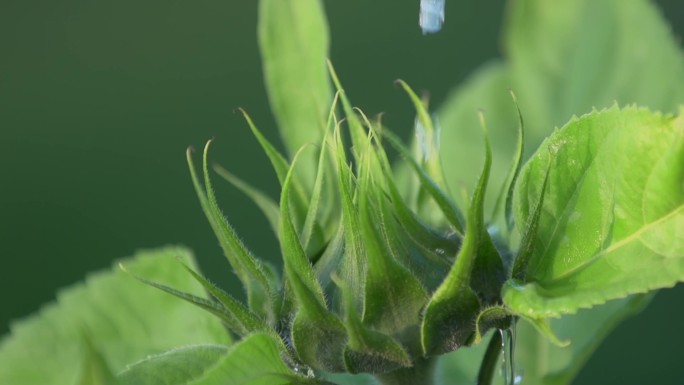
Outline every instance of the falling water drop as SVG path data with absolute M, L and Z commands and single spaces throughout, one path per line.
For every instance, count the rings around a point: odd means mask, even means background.
M 522 380 L 522 375 L 516 374 L 515 365 L 515 354 L 516 334 L 515 323 L 510 328 L 503 330 L 499 328 L 499 333 L 501 333 L 502 341 L 502 372 L 505 385 L 519 385 Z
M 422 30 L 423 34 L 431 33 L 435 33 L 440 31 L 444 22 L 445 14 L 445 0 L 421 0 L 420 3 L 419 24 Z

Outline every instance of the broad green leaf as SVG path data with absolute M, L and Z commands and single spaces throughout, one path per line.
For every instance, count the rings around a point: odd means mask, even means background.
M 144 359 L 126 368 L 118 377 L 121 385 L 218 385 L 301 384 L 321 384 L 326 382 L 309 377 L 308 369 L 296 364 L 288 354 L 283 352 L 283 346 L 276 337 L 268 334 L 256 333 L 230 347 L 218 345 L 195 345 L 176 349 Z
M 45 307 L 36 315 L 11 325 L 11 333 L 0 342 L 0 384 L 42 385 L 74 385 L 81 372 L 83 352 L 82 336 L 86 334 L 113 372 L 118 372 L 127 364 L 178 346 L 200 343 L 213 343 L 226 344 L 230 342 L 228 334 L 219 321 L 210 315 L 190 305 L 156 289 L 143 285 L 116 267 L 113 271 L 100 272 L 90 275 L 85 283 L 60 291 L 57 296 L 57 302 Z M 123 261 L 130 270 L 138 274 L 196 295 L 203 295 L 203 290 L 175 259 L 180 258 L 188 264 L 193 265 L 191 254 L 185 249 L 174 247 L 164 249 L 138 252 L 133 259 Z
M 291 156 L 307 143 L 319 144 L 326 126 L 326 119 L 333 95 L 326 65 L 329 47 L 328 29 L 322 2 L 318 0 L 261 0 L 259 6 L 259 20 L 258 33 L 264 76 L 271 106 L 279 126 L 281 135 Z M 308 186 L 312 186 L 315 174 L 315 158 L 306 153 L 303 174 Z
M 518 225 L 522 229 L 524 229 L 521 238 L 520 244 L 516 255 L 515 255 L 510 274 L 511 278 L 522 281 L 525 281 L 528 269 L 529 262 L 535 252 L 537 236 L 545 195 L 547 188 L 549 175 L 551 168 L 551 163 L 549 159 L 540 189 L 540 193 L 537 200 L 531 210 L 526 223 Z
M 288 385 L 327 384 L 327 382 L 313 377 L 308 368 L 297 364 L 282 350 L 282 344 L 269 334 L 255 333 L 230 347 L 227 352 L 211 370 L 207 372 L 203 378 L 191 383 L 193 385 Z
M 535 318 L 558 316 L 629 295 L 672 286 L 684 278 L 684 118 L 658 114 L 632 107 L 621 109 L 614 107 L 608 110 L 597 111 L 570 122 L 547 140 L 524 168 L 516 187 L 515 208 L 517 224 L 527 223 L 539 198 L 547 168 L 550 167 L 547 189 L 524 281 L 512 280 L 503 288 L 504 301 L 515 313 Z
M 564 123 L 572 114 L 586 112 L 593 106 L 607 106 L 617 100 L 621 104 L 636 103 L 674 113 L 677 104 L 684 103 L 684 54 L 664 19 L 651 1 L 641 0 L 566 0 L 550 2 L 539 0 L 511 2 L 503 36 L 506 61 L 489 64 L 475 72 L 466 84 L 456 89 L 441 107 L 439 117 L 442 124 L 442 154 L 447 182 L 453 187 L 476 185 L 476 168 L 459 166 L 469 164 L 481 154 L 482 145 L 476 125 L 475 111 L 480 107 L 488 113 L 494 153 L 492 179 L 494 187 L 503 178 L 513 141 L 514 110 L 505 98 L 505 91 L 511 89 L 517 94 L 520 107 L 526 121 L 526 158 L 554 128 Z M 572 354 L 561 354 L 555 349 L 547 349 L 544 354 L 550 363 L 562 360 L 572 363 Z M 597 345 L 607 332 L 593 337 Z M 596 325 L 603 321 L 597 318 Z
M 625 319 L 641 311 L 650 301 L 651 295 L 646 295 L 611 301 L 602 306 L 589 309 L 584 309 L 575 314 L 552 320 L 552 326 L 562 339 L 571 341 L 570 345 L 562 347 L 549 341 L 547 337 L 539 333 L 537 329 L 525 320 L 517 322 L 517 333 L 514 364 L 517 374 L 522 376 L 521 385 L 569 385 L 591 355 L 613 328 Z M 488 336 L 482 343 L 441 356 L 437 368 L 436 385 L 469 384 L 477 383 L 478 368 L 484 357 Z M 496 369 L 493 384 L 504 385 L 503 377 Z M 496 331 L 491 336 L 499 335 Z
M 103 357 L 95 348 L 89 338 L 85 337 L 84 339 L 85 345 L 84 358 L 82 362 L 82 366 L 80 378 L 77 383 L 77 385 L 124 385 L 117 380 Z
M 215 367 L 228 352 L 230 348 L 220 345 L 194 345 L 175 349 L 146 358 L 129 366 L 116 377 L 122 385 L 178 385 L 195 384 L 197 380 L 201 380 L 210 371 Z
M 506 94 L 510 88 L 516 93 L 520 108 L 526 120 L 526 158 L 555 127 L 561 126 L 574 114 L 588 112 L 593 107 L 608 107 L 616 101 L 622 105 L 635 103 L 668 112 L 675 112 L 678 105 L 684 103 L 684 60 L 681 47 L 651 0 L 559 0 L 552 3 L 542 0 L 511 1 L 503 33 L 506 61 L 490 63 L 476 71 L 466 83 L 457 88 L 440 108 L 438 114 L 442 127 L 441 152 L 447 183 L 455 189 L 463 184 L 469 187 L 476 185 L 477 168 L 463 166 L 472 164 L 473 159 L 481 159 L 482 147 L 477 128 L 476 111 L 483 108 L 490 121 L 493 151 L 497 155 L 493 161 L 492 180 L 494 187 L 503 182 L 514 141 L 515 108 Z
M 534 148 L 554 127 L 561 126 L 575 114 L 588 112 L 593 108 L 607 108 L 617 101 L 620 105 L 637 104 L 664 111 L 674 113 L 680 103 L 684 103 L 684 57 L 681 48 L 654 2 L 646 0 L 562 0 L 551 2 L 543 0 L 529 0 L 515 3 L 511 8 L 504 37 L 505 51 L 509 59 L 513 88 L 519 98 L 527 123 L 526 128 Z
M 518 324 L 516 359 L 516 366 L 520 368 L 523 379 L 522 385 L 569 385 L 582 367 L 606 336 L 623 320 L 641 311 L 650 301 L 651 295 L 645 295 L 611 301 L 603 305 L 589 309 L 582 309 L 577 314 L 564 316 L 551 321 L 551 326 L 561 339 L 571 341 L 567 347 L 560 347 L 541 334 L 530 324 L 522 319 Z

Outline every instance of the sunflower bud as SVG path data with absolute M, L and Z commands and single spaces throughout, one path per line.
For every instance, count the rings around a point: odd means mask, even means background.
M 202 184 L 189 153 L 188 159 L 194 183 L 203 209 L 228 259 L 247 292 L 247 307 L 194 272 L 190 272 L 209 290 L 212 300 L 188 299 L 220 317 L 234 334 L 241 337 L 257 332 L 266 333 L 278 342 L 284 362 L 293 367 L 293 375 L 303 383 L 322 383 L 317 379 L 299 373 L 345 372 L 374 374 L 386 384 L 409 383 L 413 374 L 433 368 L 434 357 L 477 342 L 488 328 L 510 324 L 510 315 L 501 304 L 500 290 L 511 268 L 499 251 L 507 249 L 487 231 L 483 210 L 491 160 L 491 153 L 485 129 L 486 148 L 484 168 L 467 210 L 463 213 L 455 203 L 445 184 L 439 159 L 438 133 L 423 101 L 403 82 L 397 82 L 408 94 L 416 107 L 421 137 L 429 139 L 429 148 L 420 145 L 418 155 L 406 147 L 391 133 L 352 108 L 332 71 L 338 92 L 330 112 L 327 132 L 318 147 L 318 166 L 314 185 L 308 192 L 297 174 L 299 154 L 314 147 L 303 147 L 289 162 L 264 138 L 246 114 L 247 122 L 269 157 L 281 183 L 280 202 L 276 203 L 230 174 L 228 180 L 252 197 L 270 220 L 278 239 L 282 254 L 282 278 L 266 263 L 253 256 L 240 240 L 218 207 L 207 168 L 208 144 L 204 151 Z M 407 184 L 398 184 L 383 145 L 390 144 L 416 176 Z M 344 121 L 350 132 L 351 146 L 344 144 L 341 123 L 335 114 L 338 99 L 346 116 Z

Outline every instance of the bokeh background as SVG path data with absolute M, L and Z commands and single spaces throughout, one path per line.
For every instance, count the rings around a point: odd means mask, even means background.
M 256 37 L 257 0 L 134 1 L 96 2 L 81 0 L 44 1 L 0 0 L 0 334 L 8 333 L 10 321 L 33 313 L 40 305 L 53 300 L 57 289 L 81 280 L 90 271 L 109 267 L 115 259 L 130 255 L 134 250 L 179 243 L 194 249 L 206 274 L 225 287 L 237 288 L 195 197 L 186 168 L 184 151 L 188 145 L 199 147 L 214 136 L 212 159 L 275 196 L 278 184 L 267 160 L 234 107 L 244 107 L 270 139 L 278 140 L 263 84 Z M 384 111 L 387 124 L 407 137 L 414 115 L 405 95 L 393 86 L 393 79 L 404 78 L 416 89 L 429 90 L 435 106 L 480 63 L 500 56 L 499 39 L 505 1 L 449 1 L 443 32 L 423 37 L 417 25 L 418 0 L 327 0 L 326 5 L 331 27 L 332 59 L 353 102 L 371 115 Z M 646 312 L 624 323 L 608 338 L 575 382 L 579 384 L 680 384 L 684 317 L 684 286 L 660 292 Z M 277 257 L 277 249 L 266 221 L 245 197 L 219 179 L 215 181 L 220 202 L 247 244 L 260 256 Z M 662 0 L 657 2 L 678 37 L 684 36 L 684 1 Z

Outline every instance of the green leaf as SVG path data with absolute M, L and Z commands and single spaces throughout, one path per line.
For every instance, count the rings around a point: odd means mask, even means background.
M 73 385 L 81 372 L 83 352 L 82 335 L 87 335 L 113 372 L 117 372 L 133 361 L 182 345 L 201 343 L 230 343 L 228 333 L 218 320 L 188 304 L 152 288 L 142 285 L 116 267 L 113 271 L 96 273 L 89 276 L 85 283 L 60 291 L 57 296 L 57 303 L 46 306 L 36 315 L 11 325 L 11 335 L 4 337 L 0 344 L 0 384 L 42 385 Z M 189 264 L 193 264 L 190 252 L 181 248 L 171 247 L 154 251 L 141 251 L 133 258 L 124 262 L 131 271 L 196 295 L 201 295 L 204 291 L 175 259 L 179 257 Z
M 307 376 L 307 368 L 295 364 L 287 354 L 282 352 L 282 344 L 273 336 L 261 333 L 256 333 L 229 347 L 210 345 L 197 345 L 173 350 L 144 360 L 133 365 L 119 375 L 122 385 L 270 385 L 289 385 L 322 384 L 326 382 Z M 288 364 L 282 360 L 287 360 Z
M 527 223 L 540 196 L 547 165 L 551 162 L 549 180 L 526 274 L 526 282 L 510 281 L 504 288 L 504 302 L 516 313 L 534 318 L 563 315 L 631 294 L 672 286 L 684 278 L 684 118 L 660 115 L 632 107 L 621 110 L 614 107 L 608 110 L 592 113 L 573 120 L 549 138 L 525 167 L 516 186 L 515 210 L 517 223 Z
M 326 126 L 326 119 L 332 100 L 333 93 L 326 66 L 329 47 L 328 29 L 322 2 L 318 0 L 261 0 L 259 6 L 259 20 L 258 33 L 264 76 L 271 106 L 279 126 L 281 135 L 291 156 L 306 143 L 320 143 Z M 304 163 L 303 176 L 308 186 L 313 185 L 315 173 L 315 161 L 307 158 Z
M 308 368 L 293 362 L 284 362 L 283 360 L 290 360 L 281 350 L 281 344 L 273 337 L 259 332 L 230 347 L 228 354 L 223 358 L 216 368 L 209 373 L 203 380 L 192 385 L 288 385 L 327 384 L 324 380 L 315 378 Z
M 526 223 L 518 225 L 523 231 L 519 247 L 511 268 L 511 278 L 522 281 L 526 281 L 526 276 L 530 259 L 535 251 L 537 235 L 544 201 L 545 194 L 547 189 L 548 179 L 551 167 L 551 163 L 549 159 L 540 190 L 540 193 L 537 201 L 533 207 Z
M 574 114 L 609 107 L 617 101 L 621 106 L 634 103 L 673 113 L 684 100 L 684 57 L 679 44 L 654 2 L 646 0 L 559 0 L 552 3 L 542 0 L 532 0 L 516 3 L 511 9 L 504 38 L 506 56 L 510 58 L 510 69 L 513 81 L 513 88 L 519 98 L 527 123 L 526 130 L 534 148 L 554 127 L 561 126 Z
M 538 332 L 534 326 L 524 321 L 518 322 L 516 358 L 516 366 L 524 369 L 523 375 L 524 383 L 540 385 L 566 385 L 571 384 L 573 379 L 603 340 L 616 326 L 625 319 L 641 311 L 650 301 L 651 295 L 630 297 L 625 299 L 615 300 L 591 309 L 582 309 L 577 314 L 564 316 L 551 321 L 551 326 L 561 339 L 572 341 L 567 347 L 560 347 Z
M 83 366 L 80 378 L 76 385 L 126 385 L 120 383 L 114 376 L 105 360 L 92 344 L 92 343 L 87 336 L 84 340 L 85 344 Z
M 440 108 L 438 115 L 442 126 L 441 153 L 447 183 L 451 186 L 475 186 L 477 179 L 477 168 L 464 167 L 480 157 L 483 149 L 477 128 L 476 111 L 480 108 L 489 113 L 493 152 L 497 155 L 493 161 L 491 181 L 498 187 L 503 180 L 513 149 L 516 112 L 507 95 L 509 88 L 515 92 L 526 121 L 525 148 L 532 152 L 554 128 L 562 125 L 574 114 L 590 111 L 592 107 L 608 107 L 616 101 L 622 105 L 633 103 L 673 113 L 684 99 L 684 55 L 666 22 L 653 2 L 645 0 L 559 0 L 552 3 L 542 0 L 512 2 L 503 33 L 506 62 L 495 61 L 478 69 L 466 83 L 457 88 Z
M 214 368 L 229 351 L 229 347 L 218 345 L 195 345 L 175 349 L 146 358 L 129 366 L 117 376 L 119 381 L 122 385 L 177 385 L 194 384 Z

